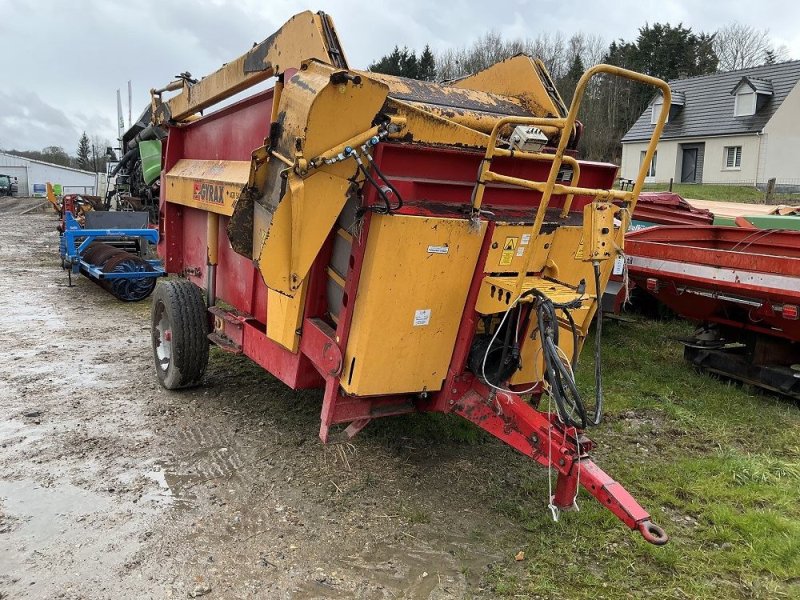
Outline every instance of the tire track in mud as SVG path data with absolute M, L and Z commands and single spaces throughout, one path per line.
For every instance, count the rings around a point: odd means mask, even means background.
M 210 585 L 210 598 L 435 598 L 492 597 L 480 589 L 481 576 L 500 551 L 494 541 L 509 525 L 488 508 L 483 488 L 491 474 L 501 470 L 510 452 L 486 446 L 435 444 L 410 432 L 392 428 L 390 434 L 362 434 L 352 445 L 323 447 L 318 441 L 320 395 L 316 392 L 292 392 L 246 359 L 213 354 L 203 387 L 172 393 L 160 388 L 153 372 L 149 333 L 149 303 L 122 304 L 82 277 L 70 289 L 58 265 L 54 217 L 37 215 L 20 225 L 0 221 L 0 260 L 15 260 L 20 267 L 0 273 L 0 311 L 14 316 L 9 327 L 0 328 L 0 343 L 10 350 L 0 355 L 0 374 L 11 383 L 0 390 L 0 556 L 14 564 L 13 574 L 0 571 L 0 589 L 15 598 L 140 598 L 186 597 L 196 585 Z M 37 418 L 23 416 L 31 408 L 42 412 Z M 62 532 L 45 539 L 40 532 Z

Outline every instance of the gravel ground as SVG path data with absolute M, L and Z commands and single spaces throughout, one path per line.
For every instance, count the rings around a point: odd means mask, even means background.
M 481 581 L 491 563 L 514 564 L 513 525 L 490 508 L 500 486 L 520 484 L 506 479 L 504 464 L 526 460 L 499 444 L 434 439 L 450 433 L 455 424 L 426 417 L 401 418 L 371 426 L 350 444 L 323 446 L 317 438 L 321 392 L 294 393 L 244 358 L 213 352 L 203 387 L 188 391 L 166 392 L 156 383 L 149 340 L 149 303 L 123 304 L 82 276 L 70 288 L 58 262 L 56 216 L 37 211 L 18 218 L 23 202 L 0 208 L 0 381 L 0 598 L 352 598 L 441 598 L 492 597 Z

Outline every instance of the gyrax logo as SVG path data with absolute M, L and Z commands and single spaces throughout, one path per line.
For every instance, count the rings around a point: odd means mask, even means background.
M 220 205 L 224 204 L 224 189 L 223 185 L 196 181 L 193 185 L 193 200 L 201 202 Z

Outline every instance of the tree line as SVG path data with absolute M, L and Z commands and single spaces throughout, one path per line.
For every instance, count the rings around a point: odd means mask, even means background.
M 427 44 L 418 55 L 411 49 L 395 47 L 392 52 L 368 66 L 371 71 L 425 80 L 445 82 L 477 72 L 514 55 L 524 53 L 541 59 L 548 69 L 565 103 L 569 105 L 580 77 L 587 68 L 599 63 L 611 64 L 668 80 L 740 69 L 788 60 L 787 48 L 772 43 L 768 30 L 761 30 L 734 22 L 714 32 L 696 32 L 680 23 L 676 26 L 658 23 L 643 25 L 634 40 L 617 39 L 608 44 L 600 35 L 579 32 L 568 37 L 559 31 L 542 33 L 532 38 L 507 40 L 495 32 L 487 32 L 469 45 L 453 48 L 434 54 Z M 652 88 L 614 77 L 599 76 L 592 80 L 583 101 L 579 117 L 586 127 L 578 149 L 581 155 L 591 160 L 619 161 L 621 152 L 620 139 L 641 114 L 653 96 Z
M 5 151 L 9 154 L 58 165 L 94 172 L 106 173 L 106 166 L 108 162 L 118 160 L 110 142 L 106 139 L 96 135 L 89 136 L 84 131 L 79 139 L 75 155 L 71 155 L 61 146 L 48 146 L 40 150 L 18 150 L 14 149 Z

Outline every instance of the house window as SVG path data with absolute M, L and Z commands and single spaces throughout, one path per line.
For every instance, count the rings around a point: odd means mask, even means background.
M 741 169 L 742 146 L 730 146 L 725 148 L 725 169 Z
M 651 116 L 651 124 L 655 125 L 658 121 L 661 111 L 663 107 L 663 96 L 654 101 L 652 105 Z M 668 120 L 669 115 L 668 114 L 665 123 L 669 121 Z
M 647 178 L 651 178 L 655 177 L 657 156 L 657 152 L 654 152 L 652 160 L 648 168 L 646 176 Z M 640 165 L 645 161 L 646 152 L 641 150 L 640 159 Z
M 756 111 L 756 94 L 751 88 L 743 87 L 735 96 L 735 108 L 734 112 L 736 117 L 754 115 Z

